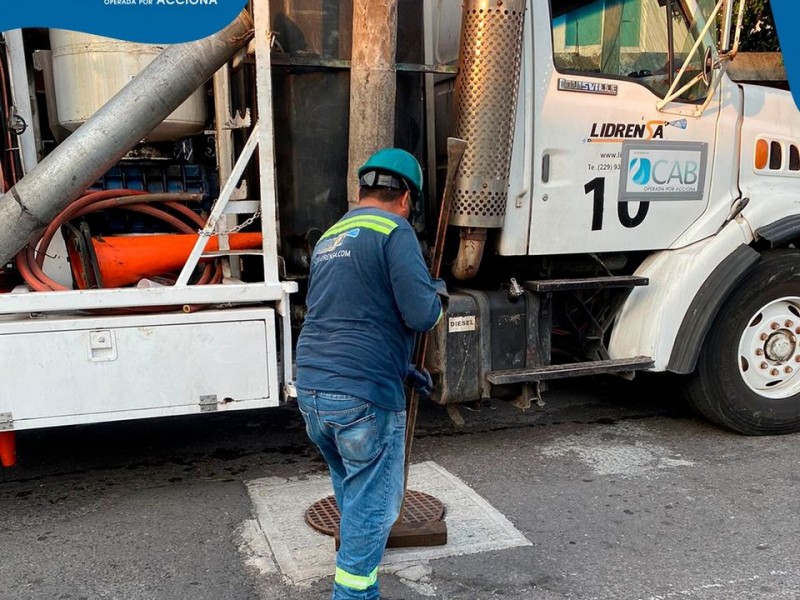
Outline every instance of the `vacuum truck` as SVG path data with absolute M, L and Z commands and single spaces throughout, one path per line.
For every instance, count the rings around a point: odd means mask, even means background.
M 447 313 L 431 334 L 426 366 L 436 383 L 432 399 L 457 415 L 459 405 L 500 397 L 528 409 L 555 378 L 610 374 L 631 378 L 638 371 L 679 373 L 685 396 L 706 418 L 746 435 L 800 431 L 800 112 L 781 86 L 736 82 L 728 72 L 738 53 L 743 12 L 729 0 L 464 0 L 411 0 L 397 3 L 397 37 L 391 73 L 396 89 L 393 117 L 384 124 L 394 144 L 415 154 L 425 169 L 425 198 L 411 218 L 425 254 L 430 257 L 445 183 L 449 135 L 468 143 L 454 176 L 443 271 L 451 294 Z M 5 464 L 13 463 L 14 432 L 34 428 L 278 406 L 293 396 L 293 342 L 302 324 L 311 250 L 324 232 L 348 209 L 348 130 L 352 129 L 352 50 L 360 44 L 350 1 L 252 0 L 237 20 L 210 38 L 166 48 L 59 30 L 23 29 L 3 33 L 0 182 L 0 356 L 4 357 L 0 403 L 0 445 Z

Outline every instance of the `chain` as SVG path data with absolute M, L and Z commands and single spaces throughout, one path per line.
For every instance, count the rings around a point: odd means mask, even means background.
M 256 212 L 250 217 L 238 225 L 228 230 L 219 232 L 212 231 L 206 232 L 202 230 L 198 230 L 198 235 L 209 237 L 215 235 L 224 235 L 239 232 L 246 227 L 254 223 L 256 219 L 261 216 L 261 209 L 260 205 Z

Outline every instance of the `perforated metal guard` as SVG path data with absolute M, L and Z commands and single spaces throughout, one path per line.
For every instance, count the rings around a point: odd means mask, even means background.
M 407 490 L 403 518 L 403 523 L 418 523 L 439 521 L 444 518 L 445 508 L 442 502 L 433 496 L 413 490 Z M 305 513 L 305 520 L 308 525 L 317 531 L 326 535 L 333 536 L 335 531 L 339 528 L 340 514 L 334 496 L 332 495 L 320 500 L 311 505 Z
M 505 216 L 513 134 L 522 50 L 522 40 L 525 6 L 525 0 L 466 0 L 464 4 L 461 37 L 461 64 L 456 83 L 457 136 L 466 140 L 468 144 L 457 174 L 454 188 L 452 224 L 464 227 L 501 227 Z

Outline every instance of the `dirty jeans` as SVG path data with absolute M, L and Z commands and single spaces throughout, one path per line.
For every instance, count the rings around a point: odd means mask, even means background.
M 353 396 L 298 389 L 298 404 L 305 422 L 308 436 L 319 448 L 329 467 L 336 500 L 341 512 L 340 547 L 337 553 L 333 600 L 378 600 L 377 568 L 381 560 L 391 527 L 398 517 L 403 493 L 405 411 L 390 411 Z

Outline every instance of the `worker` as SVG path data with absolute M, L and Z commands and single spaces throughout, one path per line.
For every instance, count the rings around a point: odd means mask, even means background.
M 431 278 L 423 259 L 417 238 L 407 219 L 422 195 L 422 170 L 416 159 L 406 151 L 392 148 L 377 151 L 359 169 L 359 203 L 321 236 L 312 253 L 306 315 L 296 350 L 298 404 L 310 438 L 318 446 L 329 467 L 335 497 L 341 516 L 333 595 L 333 600 L 378 600 L 377 572 L 392 525 L 399 516 L 404 487 L 404 446 L 406 411 L 404 380 L 409 376 L 421 393 L 430 392 L 430 376 L 409 366 L 415 333 L 431 330 L 442 317 L 443 305 L 438 294 L 447 294 L 442 281 Z

